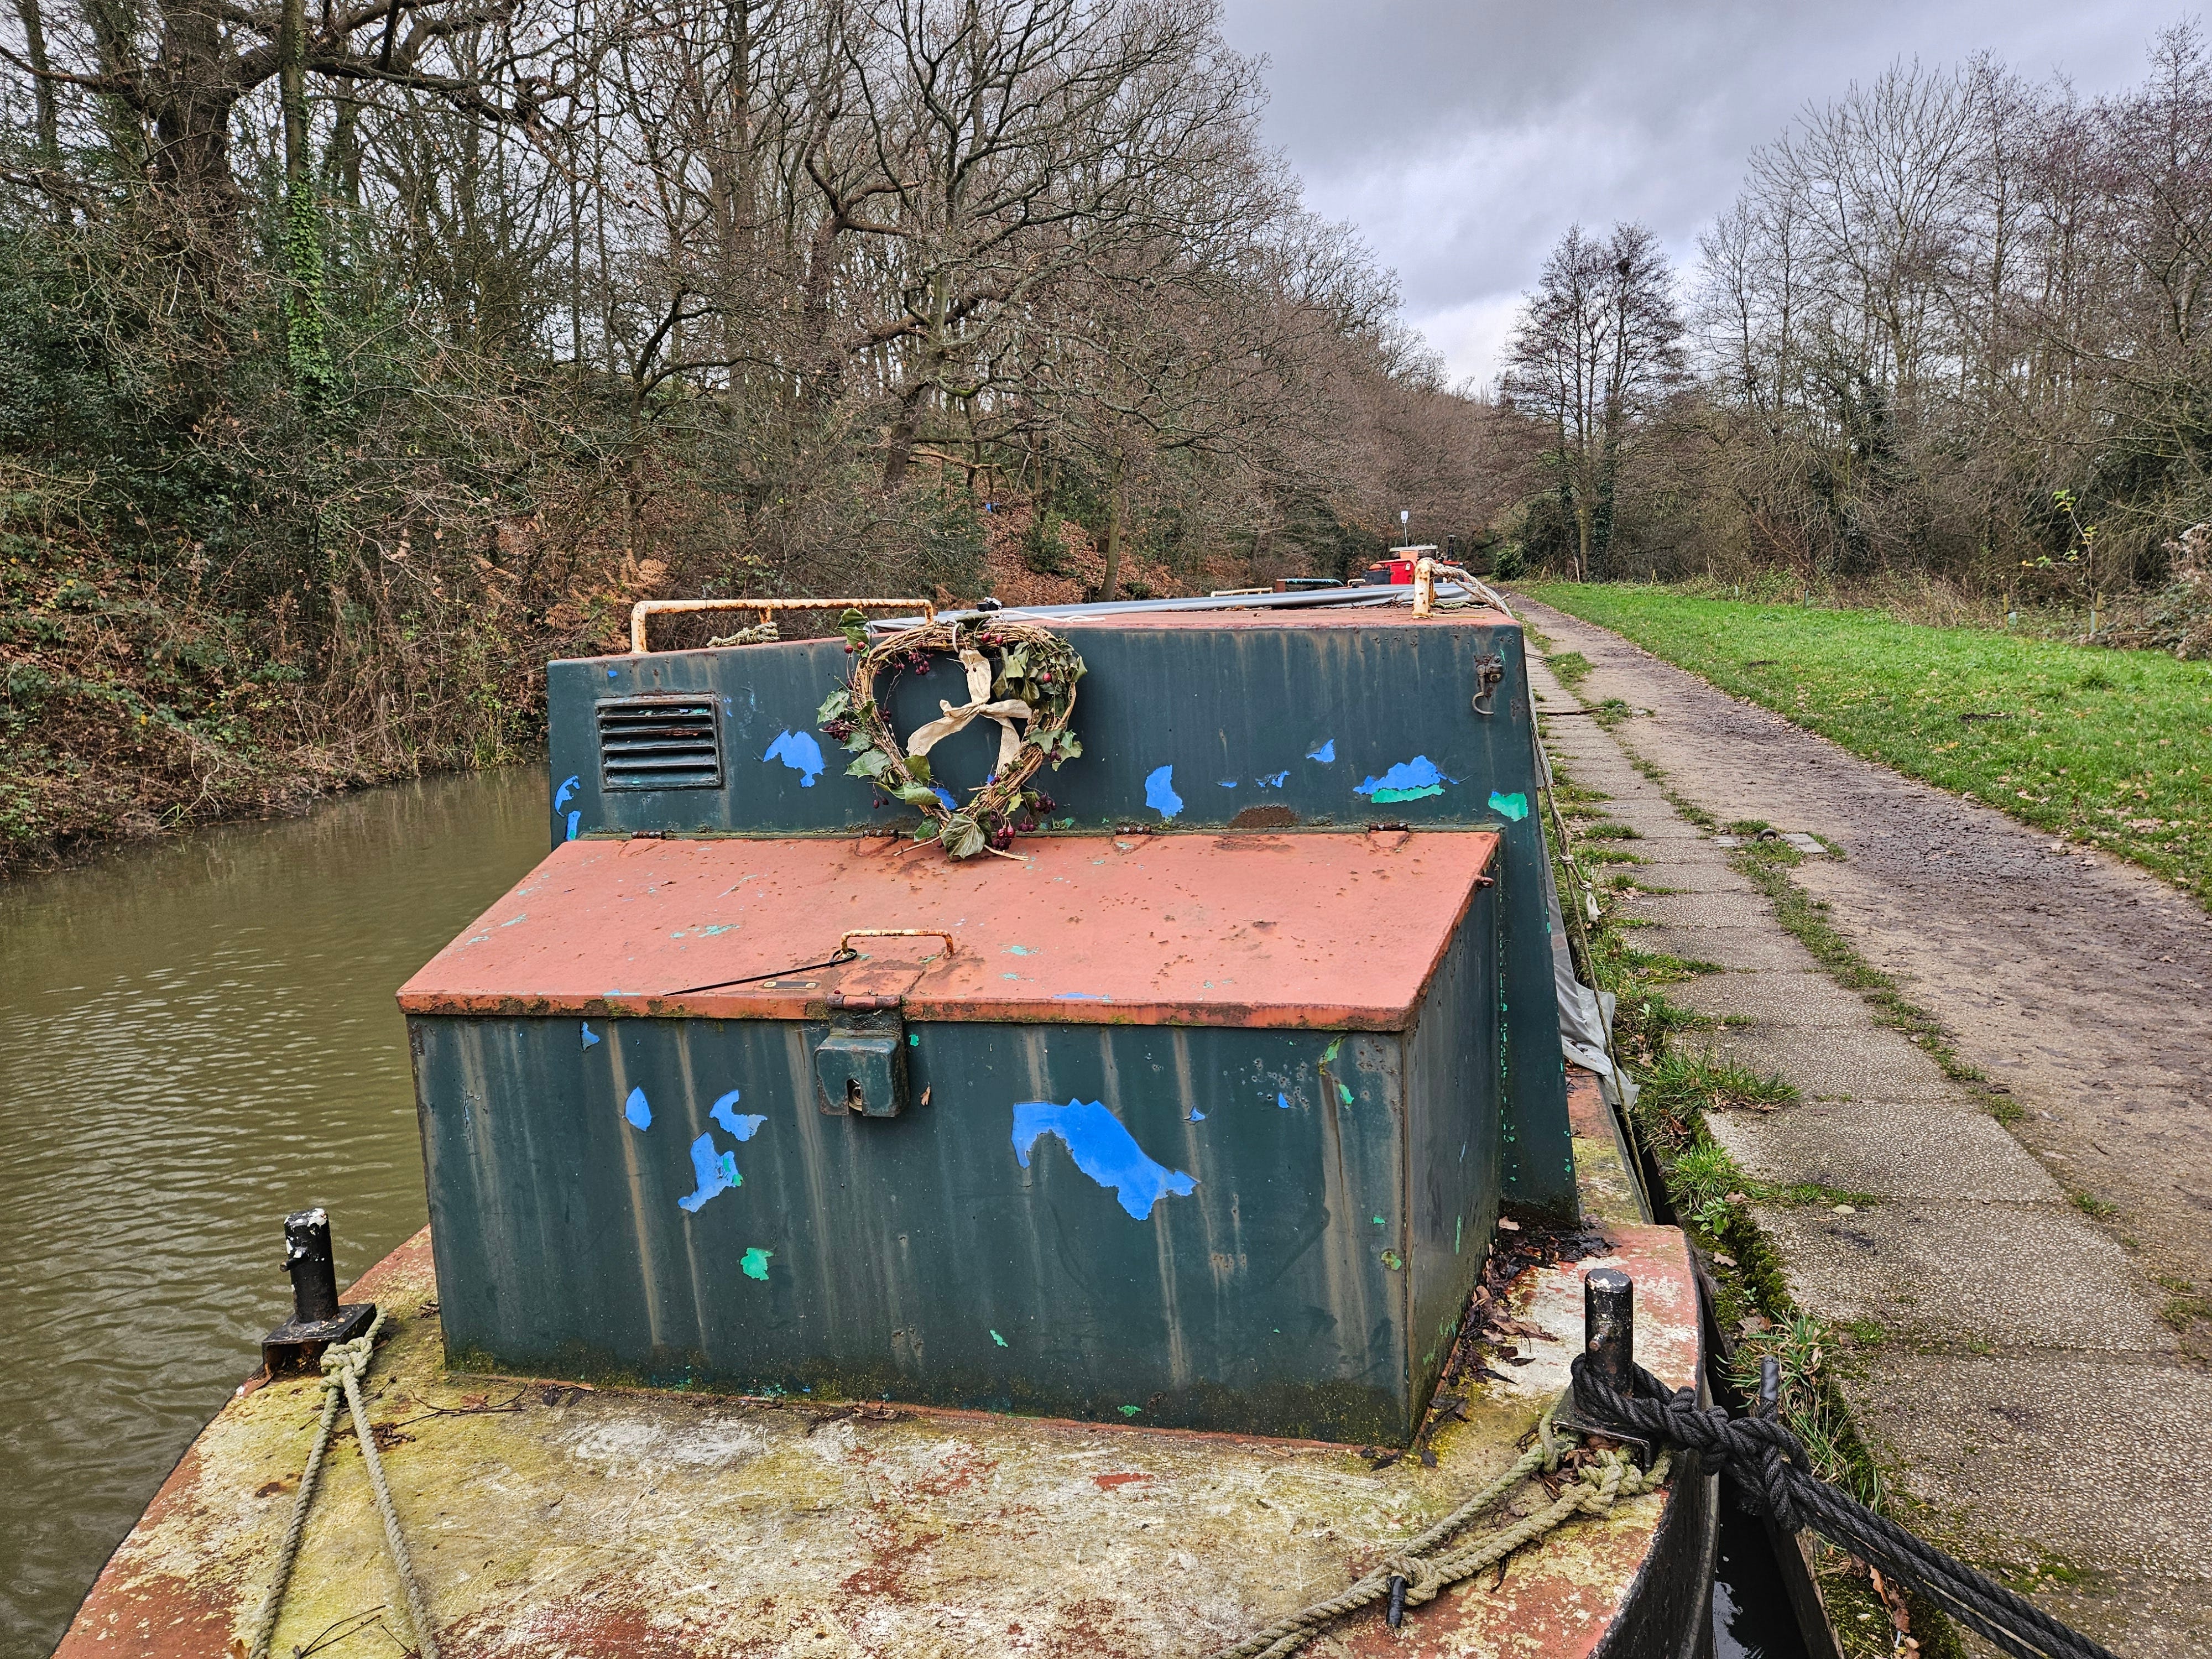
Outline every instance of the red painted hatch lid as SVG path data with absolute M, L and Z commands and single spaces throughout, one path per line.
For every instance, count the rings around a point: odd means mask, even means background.
M 933 847 L 886 838 L 579 840 L 562 846 L 400 988 L 408 1013 L 822 1018 L 832 995 L 901 994 L 910 1019 L 1212 1025 L 1402 1030 L 1498 850 L 1493 833 L 1382 832 L 1037 837 L 1020 843 L 1023 857 L 950 862 Z M 856 937 L 857 961 L 825 968 L 848 930 L 935 929 L 950 937 Z

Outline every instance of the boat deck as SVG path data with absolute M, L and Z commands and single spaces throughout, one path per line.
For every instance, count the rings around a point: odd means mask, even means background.
M 1601 1254 L 1528 1267 L 1511 1281 L 1486 1341 L 1464 1416 L 1433 1434 L 1437 1468 L 1345 1447 L 865 1404 L 608 1389 L 448 1371 L 443 1360 L 427 1230 L 381 1263 L 356 1288 L 391 1316 L 368 1384 L 371 1419 L 447 1654 L 535 1656 L 1202 1655 L 1347 1583 L 1506 1465 L 1559 1389 L 1581 1340 L 1581 1273 L 1618 1265 L 1637 1279 L 1638 1360 L 1673 1384 L 1693 1381 L 1699 1355 L 1696 1291 L 1680 1234 L 1671 1228 L 1607 1225 Z M 227 1651 L 258 1602 L 289 1515 L 319 1410 L 318 1383 L 300 1378 L 244 1389 L 209 1425 L 111 1563 L 58 1651 L 197 1656 Z M 1693 1538 L 1667 1548 L 1662 1533 L 1701 1530 L 1700 1480 L 1624 1502 L 1604 1521 L 1580 1521 L 1410 1615 L 1400 1637 L 1370 1608 L 1307 1650 L 1319 1655 L 1577 1656 L 1623 1651 L 1615 1622 L 1654 1574 L 1689 1577 L 1700 1553 Z M 307 1529 L 274 1651 L 390 1652 L 406 1629 L 362 1467 L 340 1433 Z

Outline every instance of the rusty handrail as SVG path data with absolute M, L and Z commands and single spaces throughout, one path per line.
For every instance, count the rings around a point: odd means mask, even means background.
M 934 604 L 927 599 L 720 599 L 640 600 L 634 605 L 631 623 L 631 651 L 634 655 L 647 653 L 647 619 L 651 615 L 723 610 L 757 611 L 763 623 L 776 611 L 811 610 L 892 610 L 919 611 L 926 624 L 936 621 Z

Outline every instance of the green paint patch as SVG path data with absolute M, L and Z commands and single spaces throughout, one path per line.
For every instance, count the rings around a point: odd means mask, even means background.
M 1387 1249 L 1382 1253 L 1381 1260 L 1387 1269 L 1395 1272 L 1401 1271 L 1404 1266 L 1404 1259 L 1401 1254 L 1394 1249 Z
M 1510 822 L 1520 822 L 1527 817 L 1528 807 L 1526 793 L 1516 792 L 1509 794 L 1493 791 L 1488 799 L 1488 808 Z
M 1119 1413 L 1127 1418 L 1133 1418 L 1141 1413 L 1143 1407 L 1126 1404 L 1116 1407 Z
M 995 1345 L 1000 1348 L 1005 1348 L 1008 1346 L 1005 1338 L 997 1331 L 994 1328 L 989 1330 L 988 1334 Z
M 775 1253 L 757 1247 L 750 1247 L 744 1252 L 741 1261 L 741 1272 L 749 1278 L 764 1282 L 769 1279 L 769 1262 Z

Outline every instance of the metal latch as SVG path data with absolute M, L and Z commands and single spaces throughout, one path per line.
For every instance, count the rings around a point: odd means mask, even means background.
M 1472 701 L 1473 710 L 1480 716 L 1491 716 L 1494 711 L 1493 699 L 1497 689 L 1504 678 L 1505 665 L 1502 658 L 1495 653 L 1486 653 L 1475 659 L 1477 689 Z
M 818 1106 L 822 1113 L 885 1118 L 901 1115 L 908 1102 L 908 1040 L 902 1012 L 902 994 L 840 994 L 830 995 L 830 1032 L 814 1049 Z M 848 961 L 856 955 L 852 942 L 858 939 L 933 938 L 943 941 L 943 950 L 923 959 L 924 964 L 956 952 L 952 936 L 939 928 L 861 928 L 848 930 L 841 938 L 836 960 Z M 923 971 L 923 964 L 908 969 L 907 986 Z
M 830 1000 L 832 1019 L 830 1033 L 814 1049 L 818 1106 L 824 1114 L 892 1117 L 902 1114 L 908 1101 L 907 1042 L 898 996 L 832 995 Z

